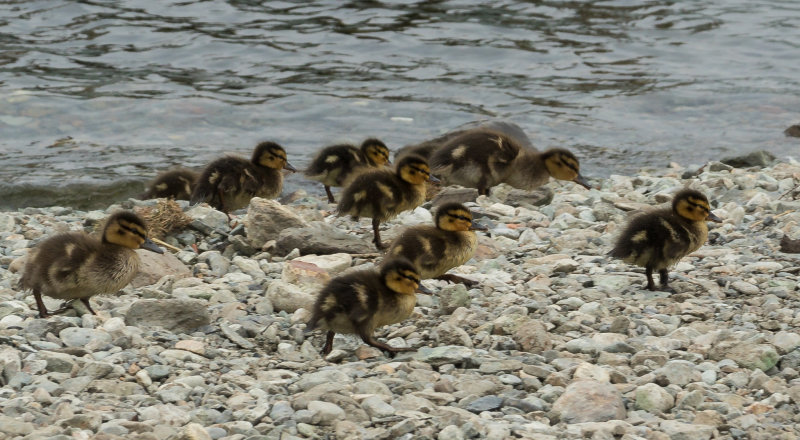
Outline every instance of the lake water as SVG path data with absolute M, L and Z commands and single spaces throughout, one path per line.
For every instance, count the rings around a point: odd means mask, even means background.
M 505 118 L 522 126 L 538 148 L 565 146 L 579 155 L 585 176 L 600 178 L 675 161 L 686 166 L 762 148 L 782 157 L 796 153 L 800 140 L 784 136 L 783 129 L 800 121 L 800 3 L 793 0 L 599 1 L 355 1 L 135 0 L 99 1 L 29 0 L 0 3 L 0 204 L 1 208 L 50 205 L 100 207 L 143 190 L 143 183 L 161 169 L 178 164 L 197 168 L 224 153 L 248 154 L 260 140 L 274 140 L 285 146 L 294 165 L 302 168 L 317 148 L 336 142 L 379 136 L 393 149 L 430 138 L 477 118 Z M 302 187 L 321 195 L 322 189 L 294 175 L 287 179 L 287 190 Z

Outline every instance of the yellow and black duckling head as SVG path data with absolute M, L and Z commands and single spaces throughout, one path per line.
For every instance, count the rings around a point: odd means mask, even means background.
M 629 263 L 644 267 L 647 280 L 647 289 L 656 290 L 652 275 L 654 270 L 658 270 L 662 289 L 668 289 L 668 268 L 685 256 L 699 249 L 706 241 L 708 234 L 707 221 L 719 222 L 722 220 L 711 212 L 709 202 L 705 195 L 694 189 L 683 189 L 674 196 L 671 207 L 642 213 L 632 217 L 624 227 L 609 255 Z
M 692 222 L 703 222 L 708 221 L 717 222 L 721 222 L 721 219 L 711 212 L 709 202 L 705 195 L 696 190 L 690 189 L 685 189 L 678 192 L 673 198 L 672 207 L 673 212 L 677 215 Z
M 423 185 L 427 182 L 438 183 L 441 181 L 432 175 L 427 160 L 419 156 L 413 155 L 403 157 L 397 164 L 396 169 L 397 175 L 404 181 L 413 185 Z
M 565 149 L 555 148 L 546 151 L 542 153 L 542 159 L 549 174 L 553 177 L 559 180 L 573 181 L 588 189 L 592 189 L 590 185 L 580 173 L 580 167 L 578 159 L 569 151 Z
M 361 153 L 370 165 L 374 167 L 381 167 L 391 164 L 389 158 L 390 152 L 387 146 L 380 140 L 376 138 L 367 138 L 362 144 L 360 148 Z
M 457 202 L 453 202 L 440 205 L 437 209 L 434 221 L 437 228 L 447 231 L 464 231 L 487 230 L 485 226 L 475 223 L 473 219 L 471 211 L 462 204 Z
M 107 220 L 103 230 L 101 241 L 104 243 L 108 243 L 125 247 L 131 249 L 144 249 L 161 254 L 165 252 L 147 237 L 147 227 L 145 223 L 139 216 L 132 212 L 128 211 L 121 211 L 111 215 Z
M 285 149 L 275 142 L 266 141 L 260 143 L 255 147 L 251 161 L 255 165 L 278 170 L 285 169 L 293 172 L 297 171 L 295 167 L 288 163 L 287 156 Z
M 420 286 L 420 276 L 417 269 L 411 262 L 404 258 L 389 258 L 381 266 L 380 276 L 383 283 L 387 288 L 396 293 L 403 295 L 415 295 Z

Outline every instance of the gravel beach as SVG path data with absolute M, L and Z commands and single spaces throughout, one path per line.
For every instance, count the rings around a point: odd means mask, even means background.
M 61 230 L 90 230 L 113 210 L 154 207 L 158 202 L 130 200 L 101 211 L 79 211 L 63 207 L 29 208 L 0 215 L 0 439 L 180 439 L 184 440 L 397 439 L 674 439 L 795 439 L 800 437 L 800 255 L 780 252 L 782 238 L 800 239 L 800 163 L 790 160 L 764 168 L 735 168 L 715 161 L 698 170 L 677 166 L 595 181 L 596 190 L 553 182 L 532 193 L 501 186 L 469 203 L 477 221 L 490 229 L 480 236 L 476 257 L 451 272 L 479 281 L 475 289 L 430 279 L 423 283 L 436 294 L 419 296 L 413 316 L 402 323 L 378 329 L 376 335 L 391 345 L 417 348 L 392 359 L 350 335 L 338 335 L 327 358 L 319 355 L 324 333 L 304 331 L 317 290 L 333 275 L 378 263 L 369 221 L 334 217 L 334 205 L 300 191 L 279 202 L 255 198 L 232 230 L 224 213 L 179 202 L 192 224 L 162 238 L 175 248 L 162 256 L 142 251 L 142 273 L 120 293 L 91 298 L 98 315 L 85 314 L 81 304 L 63 314 L 40 320 L 31 294 L 17 289 L 23 255 L 40 240 Z M 675 191 L 687 185 L 706 193 L 721 224 L 710 224 L 709 242 L 669 271 L 675 293 L 645 290 L 644 270 L 606 256 L 620 227 L 632 210 L 669 202 Z M 392 239 L 406 225 L 432 222 L 430 203 L 383 225 L 384 240 Z M 438 196 L 467 201 L 474 192 L 447 190 Z M 61 301 L 44 298 L 49 309 L 56 309 Z

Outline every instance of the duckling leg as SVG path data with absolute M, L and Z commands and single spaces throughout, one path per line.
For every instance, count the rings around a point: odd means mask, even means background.
M 662 290 L 674 292 L 676 291 L 668 285 L 669 278 L 668 274 L 668 270 L 665 268 L 659 270 L 660 282 L 661 290 Z
M 331 203 L 335 203 L 335 199 L 331 191 L 330 186 L 326 185 L 324 185 L 326 193 L 328 198 L 328 202 Z
M 50 315 L 47 310 L 45 304 L 44 305 L 40 292 L 34 288 L 33 293 L 35 298 L 40 318 L 46 318 Z
M 469 288 L 479 285 L 477 281 L 462 277 L 457 275 L 451 274 L 445 274 L 440 276 L 436 277 L 436 279 L 448 281 L 452 283 L 459 283 L 463 284 Z
M 86 307 L 90 312 L 93 315 L 97 315 L 97 314 L 92 308 L 89 302 L 89 299 L 87 298 L 80 298 L 81 301 Z
M 397 352 L 402 352 L 413 351 L 415 348 L 407 347 L 393 347 L 375 340 L 372 335 L 359 332 L 359 335 L 365 343 L 369 345 L 380 349 L 385 351 L 390 358 L 394 358 Z
M 381 240 L 380 236 L 379 225 L 380 227 L 380 222 L 377 218 L 373 218 L 372 222 L 374 235 L 374 239 L 373 241 L 375 244 L 377 249 L 381 250 L 385 248 Z
M 649 266 L 645 267 L 645 272 L 647 280 L 647 289 L 652 291 L 656 290 L 654 281 L 652 276 L 653 272 L 653 268 Z
M 326 342 L 321 352 L 322 355 L 325 356 L 329 354 L 332 350 L 333 338 L 334 340 L 335 332 L 333 331 L 328 331 L 326 335 Z

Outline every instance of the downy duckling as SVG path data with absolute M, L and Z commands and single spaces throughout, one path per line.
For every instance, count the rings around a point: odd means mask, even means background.
M 316 328 L 327 330 L 326 342 L 321 352 L 324 356 L 331 352 L 335 333 L 357 334 L 366 344 L 386 351 L 391 358 L 397 352 L 414 350 L 410 348 L 395 348 L 374 339 L 374 330 L 379 327 L 400 322 L 408 318 L 412 313 L 416 303 L 416 291 L 420 284 L 420 279 L 416 267 L 404 258 L 393 258 L 385 261 L 381 268 L 356 271 L 332 279 L 319 293 L 313 308 L 312 316 L 307 326 L 309 330 Z
M 442 178 L 445 184 L 455 184 L 478 189 L 480 195 L 488 195 L 490 188 L 500 183 L 506 183 L 514 187 L 527 190 L 532 190 L 548 182 L 551 176 L 557 179 L 572 181 L 589 189 L 591 185 L 580 175 L 578 159 L 568 150 L 557 148 L 541 152 L 526 147 L 510 136 L 501 131 L 479 127 L 465 132 L 449 140 L 433 153 L 430 163 L 434 174 Z
M 392 242 L 387 252 L 387 256 L 406 258 L 418 267 L 422 279 L 435 278 L 472 285 L 476 282 L 446 272 L 452 268 L 462 265 L 474 256 L 477 245 L 477 236 L 474 230 L 486 230 L 487 228 L 474 222 L 470 210 L 460 203 L 446 203 L 437 208 L 434 221 L 435 225 L 421 225 L 408 228 Z
M 389 150 L 383 142 L 375 138 L 369 138 L 362 143 L 360 149 L 350 144 L 340 144 L 326 147 L 319 151 L 305 172 L 307 178 L 323 183 L 330 204 L 336 202 L 330 188 L 343 186 L 348 178 L 355 172 L 366 167 L 380 168 L 389 163 Z
M 674 196 L 671 207 L 659 209 L 634 215 L 623 228 L 610 255 L 629 263 L 645 267 L 648 290 L 656 290 L 652 275 L 654 270 L 659 271 L 661 288 L 668 288 L 668 268 L 679 261 L 683 257 L 699 249 L 706 241 L 708 234 L 706 221 L 721 222 L 719 218 L 711 212 L 708 200 L 701 192 L 690 189 L 683 189 Z
M 366 171 L 357 175 L 344 189 L 337 209 L 338 215 L 351 215 L 355 221 L 360 217 L 372 218 L 375 245 L 379 249 L 385 247 L 381 241 L 379 227 L 382 222 L 393 218 L 403 211 L 413 209 L 425 202 L 427 181 L 438 182 L 436 178 L 431 176 L 427 161 L 421 157 L 410 155 L 397 162 L 395 171 L 384 169 Z
M 151 181 L 147 184 L 147 190 L 138 197 L 141 200 L 160 198 L 170 198 L 178 200 L 190 200 L 194 185 L 200 173 L 187 168 L 180 167 L 161 172 Z
M 273 142 L 261 142 L 255 147 L 252 157 L 249 161 L 244 158 L 236 156 L 227 156 L 216 160 L 208 164 L 198 179 L 192 194 L 191 203 L 207 202 L 213 207 L 223 212 L 228 213 L 247 206 L 253 197 L 274 198 L 278 197 L 281 193 L 283 181 L 282 168 L 293 172 L 297 170 L 288 163 L 286 153 L 283 147 Z
M 475 129 L 488 130 L 501 133 L 510 139 L 515 143 L 525 148 L 534 149 L 532 143 L 522 128 L 514 122 L 502 120 L 479 120 L 466 123 L 433 139 L 427 140 L 417 144 L 409 145 L 405 146 L 398 150 L 395 156 L 398 160 L 402 157 L 408 154 L 416 154 L 430 161 L 432 155 L 439 147 L 446 144 L 456 137 L 461 135 L 466 132 Z
M 22 288 L 32 290 L 41 318 L 49 316 L 41 295 L 62 299 L 80 299 L 92 314 L 96 314 L 90 305 L 89 298 L 98 294 L 117 292 L 129 283 L 138 271 L 140 260 L 134 249 L 140 248 L 159 253 L 165 252 L 147 238 L 147 227 L 139 216 L 129 211 L 123 211 L 112 214 L 108 219 L 99 238 L 82 232 L 68 232 L 49 237 L 37 245 L 28 255 L 20 284 Z

